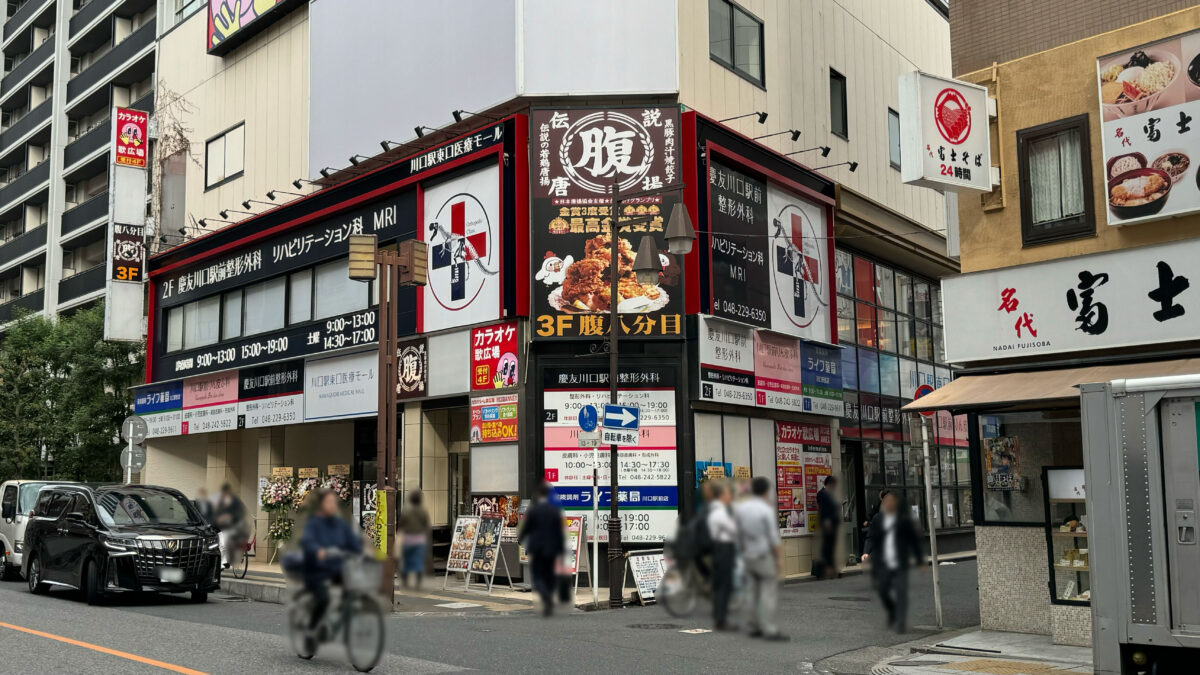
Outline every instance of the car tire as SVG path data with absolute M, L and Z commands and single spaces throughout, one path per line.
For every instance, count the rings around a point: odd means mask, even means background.
M 86 569 L 83 576 L 85 588 L 84 591 L 86 599 L 88 605 L 93 606 L 102 605 L 104 602 L 103 583 L 98 572 L 98 565 L 93 561 L 86 562 Z
M 190 592 L 190 598 L 192 603 L 199 604 L 203 604 L 207 602 L 208 596 L 208 591 L 203 591 L 197 590 Z
M 34 594 L 45 594 L 48 590 L 48 585 L 42 582 L 42 570 L 40 560 L 36 553 L 30 553 L 30 559 L 27 567 L 28 571 L 27 581 L 30 592 Z
M 0 552 L 0 581 L 5 581 L 15 576 L 15 570 L 12 565 L 8 562 L 8 555 Z

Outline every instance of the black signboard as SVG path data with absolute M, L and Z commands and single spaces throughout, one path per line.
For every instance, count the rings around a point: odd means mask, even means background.
M 708 177 L 710 200 L 713 315 L 762 328 L 770 328 L 771 272 L 767 231 L 767 183 L 714 162 L 710 166 Z
M 304 359 L 298 359 L 243 369 L 239 371 L 239 400 L 243 401 L 276 396 L 282 396 L 301 393 L 303 389 Z
M 618 235 L 620 281 L 618 306 L 623 334 L 643 338 L 678 338 L 682 336 L 683 284 L 677 259 L 666 252 L 665 224 L 678 195 L 648 197 L 621 205 L 618 213 L 612 213 L 611 190 L 616 179 L 622 191 L 631 192 L 659 188 L 679 181 L 679 115 L 677 106 L 639 106 L 602 109 L 560 108 L 535 109 L 532 115 L 531 162 L 537 175 L 532 188 L 532 312 L 534 338 L 596 338 L 607 334 L 611 306 L 608 262 L 611 256 L 611 227 L 615 216 Z M 636 250 L 643 235 L 654 236 L 664 270 L 657 284 L 639 284 L 631 267 Z M 635 224 L 620 224 L 637 219 L 646 219 Z
M 377 310 L 372 308 L 327 319 L 299 324 L 283 330 L 193 350 L 163 355 L 156 355 L 153 370 L 156 379 L 172 379 L 293 358 L 376 343 L 377 334 Z
M 158 278 L 158 308 L 165 308 L 272 277 L 285 272 L 310 266 L 321 261 L 348 254 L 348 239 L 351 234 L 376 234 L 381 242 L 416 237 L 417 205 L 415 189 L 410 189 L 381 200 L 343 212 L 333 218 L 321 220 L 277 237 L 265 239 L 182 272 L 168 274 Z
M 426 396 L 429 377 L 427 340 L 423 337 L 399 343 L 397 347 L 397 395 L 399 399 L 418 398 Z
M 117 223 L 113 223 L 112 242 L 112 267 L 111 272 L 113 280 L 135 282 L 139 283 L 143 282 L 144 262 L 144 250 L 143 225 L 133 225 Z

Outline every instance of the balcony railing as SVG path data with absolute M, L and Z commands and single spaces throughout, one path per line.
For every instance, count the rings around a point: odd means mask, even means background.
M 26 294 L 0 305 L 0 323 L 6 323 L 11 321 L 19 315 L 21 310 L 26 310 L 30 312 L 41 312 L 44 308 L 44 289 L 37 290 Z
M 139 110 L 151 114 L 154 110 L 154 96 L 153 91 L 151 91 L 133 103 L 130 107 L 135 110 Z
M 72 101 L 78 96 L 110 76 L 114 70 L 154 43 L 155 35 L 155 21 L 149 21 L 135 31 L 119 44 L 114 47 L 85 69 L 70 79 L 67 85 L 68 102 Z
M 48 181 L 49 175 L 50 161 L 45 161 L 12 180 L 6 185 L 0 188 L 0 206 L 6 206 L 16 199 Z
M 40 225 L 17 236 L 0 246 L 0 267 L 20 258 L 32 252 L 45 244 L 47 239 L 47 229 L 45 225 Z
M 5 75 L 0 81 L 0 90 L 7 92 L 11 91 L 16 85 L 45 65 L 53 54 L 54 50 L 55 36 L 52 35 Z
M 80 229 L 103 218 L 108 216 L 108 192 L 105 191 L 64 212 L 61 218 L 61 233 L 65 235 Z
M 110 117 L 98 123 L 91 129 L 67 144 L 64 151 L 64 167 L 71 167 L 77 162 L 91 155 L 100 148 L 106 147 L 111 129 Z M 0 148 L 5 147 L 0 143 Z
M 48 4 L 49 0 L 27 0 L 24 4 L 19 7 L 6 22 L 3 29 L 3 39 L 7 40 L 29 19 L 36 14 L 44 7 Z
M 7 150 L 14 142 L 49 120 L 52 109 L 52 99 L 48 98 L 14 122 L 0 134 L 0 150 Z
M 90 24 L 94 20 L 110 11 L 113 7 L 119 4 L 122 0 L 90 0 L 87 4 L 80 8 L 69 20 L 69 34 L 70 38 L 74 38 L 78 32 Z
M 60 304 L 70 301 L 95 291 L 105 288 L 105 274 L 106 264 L 98 265 L 61 280 L 58 287 Z

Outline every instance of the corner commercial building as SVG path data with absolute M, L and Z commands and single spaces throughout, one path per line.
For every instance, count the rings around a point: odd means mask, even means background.
M 545 417 L 571 402 L 571 386 L 607 374 L 596 337 L 545 335 L 536 309 L 550 290 L 537 275 L 548 253 L 585 255 L 559 246 L 530 249 L 544 233 L 586 231 L 594 204 L 561 205 L 551 218 L 507 210 L 521 194 L 536 201 L 551 194 L 540 173 L 541 110 L 597 109 L 683 107 L 671 146 L 688 187 L 683 198 L 701 232 L 721 233 L 709 223 L 717 201 L 704 187 L 713 161 L 739 181 L 789 187 L 827 213 L 830 232 L 810 237 L 826 246 L 834 233 L 849 245 L 826 253 L 821 271 L 808 282 L 824 286 L 818 344 L 854 343 L 835 358 L 839 397 L 855 403 L 821 415 L 703 399 L 697 352 L 683 350 L 685 331 L 696 336 L 715 303 L 706 237 L 689 257 L 677 319 L 667 340 L 625 339 L 622 363 L 669 364 L 670 373 L 631 372 L 629 376 L 678 383 L 686 367 L 691 390 L 675 395 L 646 394 L 669 410 L 656 433 L 670 476 L 641 476 L 675 511 L 689 508 L 695 484 L 711 466 L 776 475 L 777 422 L 823 426 L 828 470 L 846 474 L 848 518 L 855 523 L 869 507 L 866 488 L 914 489 L 922 483 L 898 409 L 918 383 L 948 381 L 951 373 L 938 349 L 941 316 L 935 280 L 957 267 L 945 251 L 943 203 L 935 192 L 902 185 L 891 146 L 897 75 L 915 69 L 945 73 L 949 65 L 945 17 L 932 2 L 913 0 L 858 15 L 838 3 L 622 2 L 599 6 L 542 2 L 500 2 L 470 9 L 416 2 L 360 2 L 353 8 L 323 0 L 255 19 L 266 28 L 222 56 L 204 55 L 204 17 L 191 17 L 161 38 L 160 92 L 182 93 L 197 110 L 177 114 L 191 150 L 174 193 L 164 184 L 153 201 L 191 237 L 229 221 L 247 221 L 163 254 L 149 265 L 161 312 L 152 300 L 151 379 L 160 387 L 282 361 L 268 354 L 294 325 L 371 310 L 372 297 L 314 298 L 313 310 L 252 333 L 190 334 L 185 321 L 174 338 L 163 283 L 200 266 L 201 254 L 217 242 L 240 251 L 271 222 L 286 232 L 303 226 L 304 205 L 322 199 L 322 217 L 337 222 L 355 200 L 391 198 L 363 187 L 387 175 L 420 186 L 422 209 L 441 184 L 475 175 L 447 162 L 501 154 L 501 238 L 491 241 L 503 261 L 496 301 L 477 319 L 431 320 L 427 308 L 445 300 L 425 294 L 407 318 L 407 334 L 424 341 L 429 380 L 399 407 L 401 488 L 422 487 L 440 533 L 490 497 L 526 496 L 548 469 L 568 470 L 541 451 L 548 437 L 569 436 L 571 421 Z M 150 440 L 145 478 L 187 488 L 229 480 L 253 503 L 259 479 L 278 467 L 350 465 L 361 510 L 369 510 L 374 471 L 374 408 L 366 404 L 328 419 L 313 409 L 310 421 L 200 433 L 178 431 Z M 470 435 L 472 412 L 483 394 L 463 368 L 472 362 L 474 333 L 499 323 L 517 325 L 520 377 L 493 395 L 517 397 L 519 432 L 503 443 L 480 443 Z M 371 342 L 323 334 L 302 356 L 306 373 L 359 356 Z M 953 422 L 942 436 L 948 466 L 934 513 L 963 528 Z M 812 555 L 806 517 L 786 546 L 788 573 L 808 572 Z M 434 24 L 447 30 L 411 33 L 401 69 L 371 67 L 395 57 L 391 27 Z M 281 201 L 314 189 L 296 177 L 311 177 L 325 188 L 302 203 L 272 211 L 268 189 Z M 312 273 L 332 283 L 339 275 L 331 248 Z M 564 48 L 564 36 L 585 30 L 595 34 L 587 49 Z M 191 310 L 250 316 L 223 301 Z M 661 537 L 670 524 L 656 514 L 647 543 Z M 275 106 L 288 107 L 287 119 L 252 119 Z M 858 545 L 857 528 L 848 527 L 847 554 Z M 823 175 L 804 167 L 829 165 Z

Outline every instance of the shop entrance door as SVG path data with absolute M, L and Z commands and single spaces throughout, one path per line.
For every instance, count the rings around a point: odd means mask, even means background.
M 846 539 L 846 552 L 848 556 L 853 556 L 856 562 L 862 553 L 863 537 L 862 522 L 866 514 L 863 479 L 862 448 L 860 441 L 843 440 L 841 444 L 841 477 L 843 504 L 843 528 Z
M 452 524 L 459 515 L 472 515 L 471 494 L 470 457 L 469 453 L 451 453 L 450 458 L 451 481 L 450 492 L 451 510 L 450 523 Z

